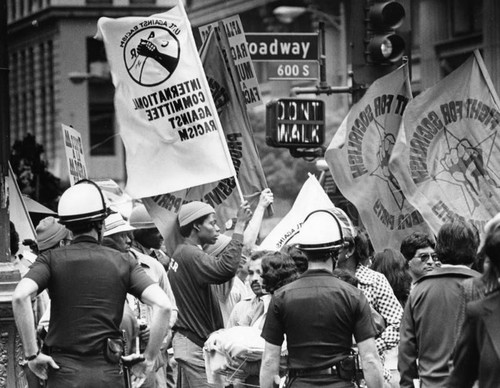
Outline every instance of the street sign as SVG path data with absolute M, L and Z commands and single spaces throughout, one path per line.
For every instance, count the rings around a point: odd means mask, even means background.
M 324 101 L 313 99 L 284 98 L 272 101 L 266 105 L 266 143 L 270 146 L 274 147 L 295 148 L 317 148 L 323 144 L 325 135 L 325 112 Z
M 314 60 L 309 61 L 289 61 L 267 62 L 267 68 L 268 80 L 317 80 L 319 76 L 319 63 Z
M 249 53 L 253 61 L 264 61 L 277 60 L 281 61 L 292 60 L 318 60 L 319 56 L 318 47 L 318 33 L 245 33 Z

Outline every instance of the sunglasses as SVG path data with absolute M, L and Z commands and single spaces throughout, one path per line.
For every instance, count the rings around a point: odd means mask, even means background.
M 434 262 L 439 261 L 439 259 L 436 253 L 423 253 L 414 257 L 420 259 L 421 262 L 426 262 L 431 258 Z

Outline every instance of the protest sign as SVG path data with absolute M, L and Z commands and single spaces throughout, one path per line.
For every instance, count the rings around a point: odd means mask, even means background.
M 326 210 L 336 208 L 319 183 L 314 175 L 310 175 L 308 179 L 302 187 L 291 209 L 287 214 L 276 226 L 260 244 L 259 249 L 277 251 L 287 244 L 300 230 L 302 224 L 305 219 L 312 211 L 319 210 Z
M 251 107 L 261 106 L 263 102 L 255 70 L 249 52 L 244 30 L 239 15 L 235 15 L 224 19 L 219 23 L 213 23 L 199 27 L 199 32 L 205 42 L 211 30 L 221 24 L 225 34 L 229 42 L 231 55 L 233 60 L 243 94 L 245 98 L 246 107 Z
M 404 110 L 411 98 L 410 89 L 406 65 L 375 81 L 360 101 L 353 106 L 339 128 L 327 150 L 325 157 L 335 182 L 345 198 L 354 204 L 369 235 L 375 250 L 390 248 L 399 249 L 401 240 L 412 232 L 418 231 L 429 232 L 429 229 L 419 212 L 407 201 L 394 175 L 389 169 L 389 161 L 398 132 Z
M 87 170 L 85 162 L 82 138 L 80 133 L 73 128 L 63 124 L 61 124 L 62 130 L 69 175 L 71 185 L 73 185 L 80 180 L 88 178 Z
M 172 192 L 234 176 L 235 172 L 222 131 L 219 119 L 192 35 L 191 27 L 181 1 L 177 6 L 166 12 L 148 17 L 129 17 L 117 19 L 100 18 L 98 24 L 98 35 L 104 42 L 115 88 L 115 107 L 121 135 L 126 149 L 127 184 L 125 189 L 134 199 Z
M 165 238 L 166 247 L 169 253 L 178 241 L 174 236 L 180 236 L 175 233 L 177 215 L 183 203 L 195 200 L 200 200 L 209 204 L 215 208 L 218 223 L 223 232 L 233 227 L 236 216 L 241 200 L 236 189 L 236 178 L 239 182 L 245 199 L 253 206 L 257 203 L 261 192 L 267 185 L 257 150 L 254 142 L 252 129 L 246 110 L 242 93 L 227 67 L 232 65 L 231 59 L 228 55 L 229 47 L 226 42 L 218 42 L 213 32 L 210 38 L 202 48 L 201 56 L 206 74 L 222 125 L 230 153 L 237 175 L 217 182 L 193 187 L 181 191 L 150 197 L 143 199 L 145 206 Z M 227 61 L 223 57 L 225 52 Z M 220 45 L 224 45 L 224 51 Z
M 477 50 L 465 63 L 430 89 L 422 93 L 407 105 L 403 118 L 403 126 L 397 139 L 390 162 L 390 167 L 397 179 L 406 197 L 420 212 L 436 234 L 442 224 L 456 217 L 472 222 L 481 231 L 488 220 L 500 210 L 500 140 L 497 136 L 500 120 L 499 101 L 483 62 Z

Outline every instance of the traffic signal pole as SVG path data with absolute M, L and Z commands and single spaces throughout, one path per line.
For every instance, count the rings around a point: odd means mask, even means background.
M 329 86 L 326 77 L 326 63 L 325 30 L 324 22 L 320 22 L 319 25 L 320 53 L 319 57 L 320 77 L 319 85 L 312 87 L 293 87 L 289 95 L 294 96 L 302 94 L 314 94 L 318 95 L 323 94 L 329 95 L 347 93 L 351 94 L 360 86 Z M 343 24 L 340 28 L 346 28 Z

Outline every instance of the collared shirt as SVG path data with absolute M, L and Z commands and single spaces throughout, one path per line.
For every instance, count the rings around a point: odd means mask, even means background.
M 356 269 L 356 276 L 359 282 L 358 288 L 361 290 L 368 300 L 369 304 L 384 318 L 386 326 L 385 330 L 376 338 L 377 349 L 380 355 L 385 350 L 391 349 L 398 345 L 400 338 L 399 330 L 403 313 L 403 310 L 394 293 L 388 281 L 384 275 L 359 264 Z
M 231 313 L 228 324 L 228 327 L 239 326 L 252 326 L 256 325 L 259 329 L 262 329 L 265 319 L 271 298 L 271 295 L 267 294 L 260 297 L 256 296 L 246 298 L 236 304 Z

